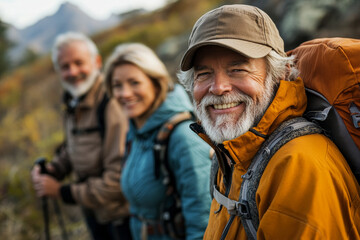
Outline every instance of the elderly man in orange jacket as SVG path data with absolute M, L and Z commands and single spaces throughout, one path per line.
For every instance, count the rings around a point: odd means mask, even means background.
M 212 202 L 208 226 L 203 239 L 360 239 L 360 209 L 359 186 L 342 154 L 330 139 L 316 131 L 310 134 L 298 137 L 284 144 L 271 158 L 262 174 L 257 189 L 253 189 L 255 202 L 254 206 L 239 201 L 240 188 L 245 179 L 250 178 L 251 173 L 247 171 L 255 156 L 269 136 L 278 130 L 283 123 L 301 116 L 305 110 L 307 102 L 303 83 L 293 65 L 293 59 L 285 54 L 283 41 L 275 25 L 268 15 L 258 8 L 246 5 L 227 5 L 208 12 L 197 21 L 190 36 L 189 46 L 182 59 L 179 79 L 192 94 L 200 124 L 191 127 L 215 149 L 219 169 L 215 178 L 214 198 Z M 255 208 L 258 213 L 257 225 L 246 224 Z

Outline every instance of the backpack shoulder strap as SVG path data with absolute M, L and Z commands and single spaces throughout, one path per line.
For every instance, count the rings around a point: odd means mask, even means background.
M 306 135 L 318 133 L 322 133 L 323 131 L 319 126 L 314 123 L 310 122 L 303 118 L 299 117 L 286 121 L 273 133 L 269 137 L 263 144 L 261 148 L 255 156 L 247 172 L 242 176 L 243 180 L 240 190 L 239 201 L 232 200 L 223 195 L 217 190 L 216 186 L 213 187 L 214 197 L 220 204 L 226 207 L 230 215 L 239 215 L 249 240 L 250 239 L 257 239 L 257 231 L 259 223 L 259 219 L 255 196 L 261 177 L 269 161 L 276 152 L 285 144 L 294 138 Z
M 167 148 L 171 134 L 175 128 L 177 126 L 181 123 L 188 120 L 191 120 L 195 117 L 189 112 L 182 112 L 175 115 L 162 125 L 156 137 L 154 147 L 155 171 L 155 177 L 158 179 L 160 176 L 160 170 L 164 177 L 164 184 L 170 187 L 172 183 L 172 176 L 167 157 L 168 157 L 167 151 L 168 152 Z
M 106 106 L 110 99 L 109 98 L 105 93 L 101 101 L 97 107 L 96 112 L 97 122 L 97 126 L 86 128 L 75 128 L 71 130 L 72 132 L 72 134 L 77 135 L 90 134 L 94 132 L 99 132 L 100 134 L 101 140 L 104 140 L 105 136 L 105 112 Z
M 257 189 L 262 175 L 269 161 L 276 152 L 285 144 L 291 140 L 298 137 L 311 134 L 320 133 L 323 131 L 319 126 L 314 123 L 310 122 L 303 118 L 296 118 L 287 121 L 281 125 L 279 129 L 270 136 L 266 143 L 256 155 L 246 174 L 242 175 L 243 181 L 241 187 L 239 200 L 245 207 L 248 211 L 246 211 L 240 216 L 247 235 L 249 239 L 256 239 L 256 235 L 259 224 L 259 220 L 258 211 L 255 198 Z
M 104 140 L 105 136 L 105 130 L 106 126 L 105 117 L 105 111 L 107 104 L 108 103 L 110 99 L 107 94 L 104 94 L 103 98 L 97 108 L 98 128 L 99 126 L 100 135 L 102 140 Z
M 160 220 L 163 231 L 173 239 L 185 239 L 185 222 L 182 212 L 182 205 L 180 196 L 176 188 L 176 183 L 174 173 L 170 166 L 168 158 L 168 146 L 171 135 L 179 124 L 185 121 L 194 119 L 193 115 L 188 112 L 183 112 L 175 115 L 166 122 L 160 129 L 155 139 L 154 150 L 155 176 L 158 180 L 161 172 L 163 178 L 162 181 L 166 189 L 166 199 L 173 201 L 171 207 L 166 206 L 166 201 L 163 201 L 160 207 Z

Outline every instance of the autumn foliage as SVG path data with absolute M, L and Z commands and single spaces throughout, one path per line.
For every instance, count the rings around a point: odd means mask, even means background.
M 50 57 L 46 55 L 41 57 L 30 63 L 22 66 L 3 76 L 0 80 L 0 159 L 1 163 L 0 174 L 0 239 L 43 239 L 43 222 L 40 201 L 35 195 L 31 185 L 30 171 L 35 159 L 41 156 L 51 159 L 54 149 L 63 139 L 63 123 L 61 97 L 62 93 L 61 86 L 54 72 Z M 117 44 L 125 42 L 142 42 L 157 51 L 167 40 L 187 36 L 197 18 L 208 10 L 222 2 L 217 0 L 207 1 L 178 0 L 172 3 L 162 9 L 126 20 L 120 25 L 101 33 L 91 36 L 97 44 L 104 59 L 108 56 Z M 67 229 L 70 233 L 71 239 L 87 239 L 87 234 L 82 221 L 74 207 L 61 205 L 63 212 Z M 175 57 L 164 60 L 174 76 L 182 49 L 181 47 L 172 53 Z M 51 212 L 51 233 L 55 239 L 61 239 L 61 233 L 53 212 Z

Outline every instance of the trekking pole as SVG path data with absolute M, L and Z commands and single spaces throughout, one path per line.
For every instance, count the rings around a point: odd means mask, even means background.
M 53 201 L 55 213 L 56 213 L 57 219 L 61 230 L 62 238 L 64 240 L 68 240 L 68 236 L 66 230 L 64 222 L 60 209 L 58 202 L 54 199 Z M 45 227 L 46 236 L 49 236 L 49 224 L 48 207 L 48 203 L 46 197 L 42 197 L 45 198 L 45 208 L 46 210 L 45 211 L 43 206 L 44 215 Z M 46 166 L 46 159 L 44 158 L 39 158 L 36 162 L 36 164 L 39 164 L 41 171 L 42 174 L 48 174 L 48 172 Z M 48 239 L 50 239 L 50 237 L 45 238 Z M 46 212 L 46 217 L 45 215 Z
M 47 198 L 48 197 L 44 196 L 42 198 L 42 208 L 44 220 L 44 226 L 45 238 L 46 240 L 50 240 L 49 223 L 49 218 L 48 203 Z M 45 165 L 46 161 L 46 159 L 42 157 L 36 160 L 35 164 L 38 164 L 40 167 L 40 171 L 42 174 L 47 173 L 47 170 Z
M 62 237 L 63 240 L 68 240 L 68 236 L 66 230 L 64 222 L 60 209 L 58 202 L 55 200 L 52 202 L 54 203 L 54 207 L 57 218 L 58 219 L 59 225 L 61 229 Z

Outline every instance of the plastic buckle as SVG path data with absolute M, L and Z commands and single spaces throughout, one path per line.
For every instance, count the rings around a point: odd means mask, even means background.
M 243 217 L 246 219 L 251 219 L 250 210 L 248 202 L 249 201 L 243 200 L 242 199 L 235 203 L 235 207 L 236 215 Z
M 154 144 L 153 148 L 155 149 L 153 150 L 160 151 L 162 149 L 162 145 L 160 144 Z
M 310 111 L 305 114 L 305 117 L 310 119 L 320 121 L 322 122 L 326 120 L 332 107 L 333 106 L 330 106 L 322 110 L 318 111 Z
M 349 107 L 350 114 L 355 128 L 360 128 L 360 111 L 356 105 L 352 102 Z
M 253 174 L 253 170 L 249 169 L 251 170 L 247 170 L 249 171 L 247 172 L 243 175 L 242 174 L 241 178 L 247 180 L 251 179 L 251 178 Z

